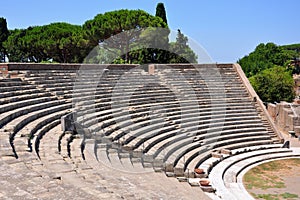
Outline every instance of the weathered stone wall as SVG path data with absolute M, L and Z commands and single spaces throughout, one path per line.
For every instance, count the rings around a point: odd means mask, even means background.
M 116 67 L 120 69 L 128 69 L 136 67 L 137 65 L 126 64 L 122 65 L 110 64 L 108 65 L 92 64 L 52 64 L 34 63 L 9 63 L 5 64 L 7 66 L 7 70 L 9 71 L 16 70 L 14 71 L 29 70 L 78 70 L 82 67 L 84 67 L 86 69 L 96 69 L 100 67 L 105 67 L 109 68 Z
M 290 104 L 286 102 L 282 102 L 275 105 L 273 104 L 268 104 L 268 111 L 269 113 L 272 117 L 273 118 L 276 125 L 279 129 L 286 132 L 291 131 L 295 131 L 296 133 L 296 135 L 300 135 L 300 118 L 295 110 L 296 110 L 298 106 L 300 109 L 300 105 L 294 104 L 291 105 L 294 107 L 294 112 L 292 109 Z
M 4 75 L 3 74 L 5 75 L 6 74 L 8 73 L 8 67 L 6 63 L 0 63 L 0 74 Z
M 130 69 L 138 66 L 140 65 L 130 64 L 81 64 L 73 63 L 52 63 L 54 64 L 48 63 L 2 63 L 4 64 L 0 64 L 0 70 L 1 70 L 7 73 L 7 71 L 12 71 L 33 70 L 79 70 L 82 66 L 86 69 L 96 69 L 100 67 L 114 68 L 123 69 Z M 227 66 L 232 66 L 232 64 L 217 64 L 211 63 L 213 64 L 167 64 L 149 65 L 149 70 L 152 71 L 155 69 L 152 67 L 158 68 L 161 66 L 166 66 L 179 69 L 182 68 L 188 69 L 189 68 L 208 66 L 220 68 Z
M 290 127 L 289 119 L 289 115 L 293 114 L 292 113 L 292 112 L 289 105 L 287 103 L 283 102 L 284 103 L 277 104 L 276 115 L 277 116 L 275 120 L 275 121 L 280 128 L 281 129 L 285 131 L 288 131 L 292 129 L 294 127 Z
M 275 121 L 276 115 L 276 105 L 271 103 L 269 103 L 267 107 L 268 112 L 274 121 Z

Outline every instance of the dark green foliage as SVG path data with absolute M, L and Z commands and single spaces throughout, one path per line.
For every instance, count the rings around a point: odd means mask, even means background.
M 298 52 L 296 53 L 300 53 L 300 44 L 289 44 L 291 45 L 286 45 L 280 46 L 283 48 L 287 50 L 292 50 Z M 299 57 L 299 54 L 298 55 Z
M 278 46 L 273 43 L 268 43 L 266 44 L 259 44 L 252 53 L 244 57 L 238 61 L 245 73 L 247 77 L 251 77 L 249 79 L 252 85 L 260 97 L 264 102 L 270 102 L 291 101 L 295 98 L 294 86 L 294 82 L 291 74 L 297 70 L 291 63 L 299 54 L 294 50 L 299 46 L 297 45 Z
M 165 23 L 168 24 L 167 21 L 166 13 L 165 8 L 163 3 L 158 3 L 156 9 L 156 14 L 155 16 L 162 18 Z
M 140 35 L 137 44 L 131 45 L 138 48 L 133 48 L 128 54 L 128 61 L 126 61 L 124 55 L 114 60 L 113 63 L 133 63 L 137 64 L 158 63 L 197 63 L 197 56 L 188 45 L 188 38 L 182 34 L 179 29 L 177 35 L 176 42 L 167 43 L 168 41 L 168 29 L 147 29 Z
M 300 44 L 292 44 L 288 45 L 285 45 L 281 47 L 289 51 L 290 52 L 292 52 L 293 57 L 294 57 L 289 66 L 292 70 L 294 75 L 295 74 L 300 74 Z
M 86 54 L 86 47 L 88 42 L 84 40 L 82 34 L 82 30 L 80 26 L 63 23 L 53 23 L 49 25 L 30 27 L 26 29 L 12 31 L 12 32 L 8 39 L 4 44 L 7 49 L 9 56 L 10 61 L 17 62 L 39 62 L 46 61 L 52 59 L 57 62 L 63 63 L 70 62 L 82 62 Z
M 257 46 L 253 52 L 239 60 L 238 62 L 241 66 L 247 77 L 250 77 L 264 70 L 272 67 L 275 65 L 283 66 L 287 65 L 289 61 L 293 59 L 296 55 L 295 51 L 288 50 L 280 46 L 278 46 L 273 43 L 269 43 L 265 44 L 260 44 Z
M 9 35 L 9 31 L 8 31 L 6 19 L 1 17 L 0 20 L 0 62 L 3 61 L 5 61 L 6 51 L 6 50 L 3 45 L 3 44 L 7 39 Z
M 153 16 L 141 10 L 119 10 L 97 15 L 94 19 L 86 22 L 83 26 L 85 33 L 86 37 L 90 40 L 92 45 L 96 46 L 100 44 L 104 48 L 108 51 L 115 52 L 116 57 L 121 56 L 120 60 L 124 60 L 125 63 L 133 63 L 137 61 L 133 58 L 137 58 L 137 56 L 129 53 L 134 49 L 138 49 L 138 45 L 140 45 L 147 42 L 155 45 L 159 40 L 167 45 L 168 43 L 168 37 L 169 31 L 165 32 L 163 36 L 161 34 L 161 38 L 155 38 L 151 35 L 151 31 L 144 32 L 146 28 L 151 27 L 155 27 L 165 29 L 167 29 L 167 24 L 163 22 L 161 18 Z
M 137 63 L 141 64 L 152 63 L 166 63 L 168 62 L 169 48 L 169 41 L 168 36 L 170 32 L 168 28 L 154 27 L 148 27 L 150 28 L 143 29 L 143 30 L 137 38 L 136 42 L 132 44 L 132 48 L 129 53 L 130 63 Z
M 142 10 L 119 10 L 97 15 L 91 20 L 86 21 L 83 26 L 73 25 L 66 23 L 53 23 L 48 25 L 29 27 L 26 29 L 20 29 L 12 30 L 8 38 L 4 39 L 3 46 L 6 51 L 9 58 L 10 62 L 55 62 L 64 63 L 68 62 L 107 63 L 134 63 L 138 64 L 153 63 L 169 63 L 196 62 L 197 57 L 188 45 L 188 39 L 179 30 L 176 42 L 169 44 L 169 38 L 170 30 L 168 29 L 165 9 L 163 3 L 157 5 L 157 16 L 153 16 Z
M 249 78 L 249 80 L 257 93 L 264 102 L 275 102 L 286 101 L 290 102 L 294 100 L 295 94 L 293 87 L 294 89 L 294 82 L 292 77 L 290 71 L 288 71 L 284 68 L 279 66 L 274 66 L 274 67 L 267 69 L 266 69 L 259 73 Z
M 123 35 L 131 38 L 125 38 L 125 41 L 116 41 L 118 46 L 120 42 L 125 44 L 128 42 L 135 42 L 133 41 L 128 41 L 134 36 L 142 30 L 142 28 L 153 27 L 159 27 L 166 28 L 167 26 L 160 18 L 152 16 L 144 11 L 140 10 L 119 10 L 117 11 L 107 12 L 103 14 L 99 14 L 91 20 L 86 21 L 83 27 L 84 30 L 88 39 L 92 41 L 92 44 L 96 46 L 101 42 L 113 36 L 127 31 L 131 31 L 131 35 Z
M 170 52 L 172 52 L 171 56 L 170 57 L 169 63 L 197 63 L 197 56 L 189 46 L 188 43 L 188 38 L 182 34 L 180 30 L 178 29 L 177 37 L 176 38 L 176 42 L 171 43 L 170 46 Z
M 16 29 L 10 31 L 10 35 L 7 40 L 7 41 L 4 42 L 4 47 L 6 47 L 10 63 L 11 62 L 23 62 L 29 60 L 27 59 L 30 53 L 28 52 L 27 51 L 28 48 L 26 44 L 22 43 L 22 38 L 25 37 L 26 33 L 26 29 Z

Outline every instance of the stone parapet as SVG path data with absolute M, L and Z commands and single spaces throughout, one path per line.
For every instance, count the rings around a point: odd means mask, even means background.
M 274 132 L 279 138 L 283 143 L 284 139 L 284 138 L 280 131 L 275 124 L 262 101 L 257 94 L 250 83 L 239 64 L 235 63 L 233 65 L 237 73 L 247 90 L 250 96 L 253 100 L 260 108 L 261 109 L 264 116 L 265 117 L 272 128 Z
M 124 69 L 128 68 L 129 69 L 139 66 L 139 65 L 126 64 L 122 65 L 112 64 L 92 64 L 64 63 L 51 63 L 47 64 L 43 63 L 6 63 L 1 65 L 0 64 L 0 68 L 6 68 L 6 71 L 10 71 L 14 70 L 18 71 L 25 70 L 78 70 L 82 67 L 84 67 L 84 69 L 96 69 L 100 67 L 113 68 Z

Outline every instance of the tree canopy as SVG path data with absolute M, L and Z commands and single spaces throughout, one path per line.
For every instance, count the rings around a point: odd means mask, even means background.
M 5 18 L 1 17 L 0 20 L 0 62 L 3 61 L 5 61 L 6 51 L 5 46 L 4 48 L 4 43 L 7 39 L 9 35 L 9 31 L 7 27 L 7 23 Z
M 298 52 L 296 53 L 300 53 L 300 44 L 291 44 L 289 45 L 284 45 L 281 47 L 288 50 L 292 50 Z
M 188 38 L 182 33 L 181 32 L 179 28 L 178 30 L 176 40 L 176 42 L 172 42 L 170 45 L 170 50 L 172 53 L 172 55 L 169 62 L 172 63 L 197 63 L 197 56 L 189 46 L 188 43 Z
M 144 11 L 140 10 L 119 10 L 97 15 L 94 19 L 88 21 L 83 25 L 83 29 L 87 38 L 90 40 L 92 45 L 96 46 L 100 44 L 107 50 L 116 52 L 116 55 L 121 55 L 125 63 L 130 63 L 134 62 L 133 58 L 130 53 L 132 51 L 133 47 L 138 48 L 135 46 L 142 43 L 141 38 L 143 31 L 147 28 L 152 27 L 156 27 L 163 28 L 167 29 L 167 25 L 160 17 L 156 17 L 149 14 Z M 167 39 L 168 33 L 167 31 L 165 39 Z M 144 34 L 144 42 L 146 36 Z M 168 43 L 168 40 L 163 41 Z
M 290 71 L 288 71 L 282 67 L 278 66 L 274 66 L 274 67 L 267 69 L 263 70 L 262 72 L 255 75 L 249 78 L 249 80 L 257 93 L 264 102 L 272 102 L 289 101 L 287 102 L 293 101 L 294 97 L 295 97 L 294 86 L 294 81 L 291 75 Z
M 170 31 L 167 25 L 161 17 L 151 15 L 141 10 L 119 10 L 97 15 L 94 19 L 87 21 L 83 26 L 86 35 L 92 42 L 95 46 L 99 44 L 100 48 L 94 51 L 98 52 L 97 59 L 93 58 L 87 62 L 107 63 L 107 61 L 115 63 L 136 63 L 138 64 L 153 63 L 197 62 L 197 57 L 190 47 L 188 45 L 188 38 L 182 34 L 179 29 L 176 43 L 169 43 L 169 38 L 168 38 Z
M 86 42 L 81 34 L 82 30 L 80 26 L 68 24 L 69 23 L 52 23 L 52 24 L 41 26 L 30 27 L 26 29 L 14 30 L 8 38 L 8 39 L 4 44 L 8 52 L 9 57 L 10 61 L 18 62 L 22 61 L 23 62 L 29 61 L 30 62 L 39 62 L 46 61 L 52 59 L 58 62 L 64 63 L 69 62 L 82 62 L 86 54 L 84 49 L 86 45 Z
M 167 24 L 166 12 L 163 3 L 157 4 L 156 17 L 142 10 L 129 10 L 123 9 L 96 15 L 93 19 L 86 21 L 82 26 L 78 25 L 74 25 L 62 22 L 52 23 L 48 25 L 29 27 L 25 29 L 19 29 L 11 30 L 9 35 L 2 31 L 0 39 L 4 38 L 0 43 L 0 53 L 3 52 L 2 55 L 6 54 L 11 62 L 45 62 L 49 61 L 65 63 L 79 62 L 106 63 L 135 63 L 139 64 L 150 63 L 167 63 L 196 61 L 195 54 L 188 45 L 188 39 L 179 31 L 176 43 L 169 43 L 169 37 L 170 31 Z M 0 21 L 1 27 L 6 27 L 6 23 Z M 99 48 L 93 51 L 94 47 Z
M 156 12 L 155 16 L 162 18 L 165 23 L 168 24 L 167 22 L 166 11 L 163 3 L 158 3 L 156 8 Z
M 266 44 L 260 44 L 256 47 L 254 51 L 249 54 L 238 61 L 252 85 L 262 100 L 266 102 L 292 101 L 295 96 L 294 87 L 294 83 L 292 75 L 295 71 L 295 67 L 290 64 L 292 60 L 299 56 L 299 52 L 297 52 L 298 45 L 293 45 L 279 46 L 273 43 L 268 43 Z
M 239 60 L 238 62 L 241 66 L 247 77 L 250 77 L 266 69 L 271 68 L 275 65 L 282 66 L 283 66 L 287 65 L 289 61 L 293 59 L 296 55 L 296 52 L 292 50 L 289 50 L 281 46 L 279 46 L 273 43 L 269 43 L 265 44 L 261 43 L 255 49 L 255 50 L 248 55 Z

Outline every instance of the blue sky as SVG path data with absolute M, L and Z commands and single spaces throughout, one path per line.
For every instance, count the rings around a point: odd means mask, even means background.
M 48 24 L 54 22 L 65 22 L 82 25 L 86 20 L 91 19 L 99 13 L 120 9 L 142 9 L 154 15 L 156 6 L 158 2 L 163 2 L 166 8 L 169 27 L 174 30 L 180 29 L 183 33 L 197 42 L 205 49 L 215 62 L 235 62 L 240 58 L 249 53 L 260 43 L 273 42 L 280 45 L 285 44 L 300 43 L 300 28 L 299 24 L 300 0 L 208 0 L 204 1 L 200 0 L 186 0 L 182 1 L 168 0 L 86 0 L 82 1 L 72 0 L 7 0 L 0 3 L 0 17 L 6 17 L 9 29 L 20 28 L 27 28 L 28 26 Z

